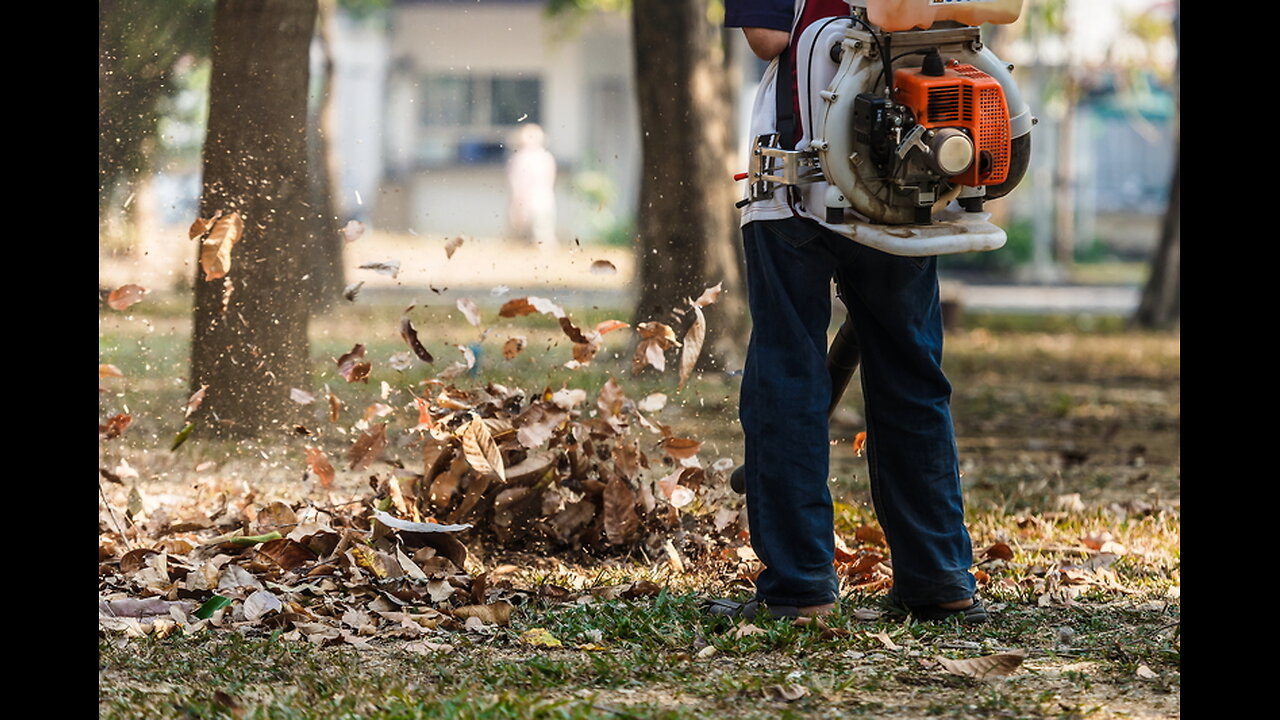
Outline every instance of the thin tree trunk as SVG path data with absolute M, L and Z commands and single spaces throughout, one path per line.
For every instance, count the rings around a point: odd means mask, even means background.
M 636 80 L 642 137 L 642 173 L 637 223 L 640 240 L 638 271 L 640 291 L 633 321 L 667 320 L 675 310 L 687 309 L 686 298 L 695 298 L 707 287 L 722 282 L 724 291 L 718 304 L 707 309 L 708 334 L 704 347 L 705 366 L 737 367 L 743 357 L 748 324 L 733 183 L 733 140 L 730 91 L 719 30 L 707 21 L 705 3 L 694 0 L 634 0 L 632 17 Z
M 1175 95 L 1174 140 L 1174 161 L 1168 202 L 1162 224 L 1159 242 L 1152 259 L 1150 275 L 1133 320 L 1135 326 L 1151 329 L 1173 329 L 1180 322 L 1180 2 L 1174 14 L 1174 33 L 1178 51 L 1172 83 Z
M 1065 70 L 1063 92 L 1066 97 L 1065 110 L 1058 126 L 1056 165 L 1054 179 L 1054 250 L 1055 260 L 1061 271 L 1068 272 L 1074 263 L 1074 256 L 1076 236 L 1076 176 L 1074 152 L 1075 146 L 1074 138 L 1077 100 L 1079 94 L 1073 68 L 1069 65 Z
M 311 114 L 309 141 L 311 180 L 311 205 L 314 210 L 314 226 L 311 233 L 315 251 L 307 254 L 314 307 L 316 311 L 328 310 L 333 305 L 344 286 L 344 272 L 342 262 L 344 246 L 334 193 L 334 180 L 338 175 L 338 165 L 333 143 L 333 88 L 334 84 L 333 29 L 336 0 L 320 0 L 316 32 L 322 56 L 322 76 L 316 106 Z
M 288 397 L 290 387 L 306 387 L 308 317 L 302 255 L 306 250 L 308 173 L 306 131 L 309 46 L 315 25 L 316 0 L 218 0 L 215 16 L 209 119 L 203 155 L 204 174 L 201 216 L 208 218 L 219 212 L 238 212 L 244 220 L 244 234 L 232 253 L 232 268 L 224 280 L 196 279 L 191 380 L 193 390 L 209 385 L 198 416 L 206 426 L 224 434 L 245 435 L 288 424 L 297 412 Z

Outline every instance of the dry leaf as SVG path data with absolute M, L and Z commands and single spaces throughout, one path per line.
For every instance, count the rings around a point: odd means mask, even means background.
M 949 673 L 980 679 L 1008 675 L 1014 672 L 1022 663 L 1026 655 L 1025 651 L 1018 650 L 1013 652 L 966 659 L 954 660 L 940 656 L 936 658 L 939 664 Z
M 899 650 L 902 648 L 894 642 L 884 631 L 872 634 L 869 636 L 878 640 L 889 650 L 894 651 Z
M 608 483 L 603 491 L 604 526 L 608 543 L 618 545 L 630 542 L 639 528 L 640 521 L 635 508 L 636 501 L 635 494 L 628 482 L 616 474 Z
M 357 470 L 368 466 L 387 446 L 386 430 L 387 424 L 382 422 L 369 431 L 361 434 L 348 453 L 349 470 Z
M 1135 671 L 1136 676 L 1140 678 L 1149 680 L 1158 678 L 1159 675 L 1144 664 L 1140 664 Z
M 413 522 L 396 518 L 383 511 L 374 509 L 373 515 L 379 522 L 392 528 L 404 531 L 422 533 L 438 533 L 457 532 L 471 528 L 472 524 L 457 524 L 447 525 L 435 523 Z
M 407 343 L 418 358 L 427 363 L 433 363 L 434 359 L 419 340 L 417 332 L 407 314 L 401 316 L 399 327 L 399 331 L 402 338 Z
M 558 305 L 544 298 L 529 296 L 530 297 L 512 299 L 504 304 L 499 311 L 499 316 L 507 318 L 531 314 L 536 312 L 549 314 L 557 318 L 565 317 L 565 312 Z
M 594 274 L 603 275 L 611 275 L 616 274 L 617 270 L 616 266 L 611 261 L 600 259 L 602 260 L 595 260 L 590 267 L 590 272 Z
M 744 624 L 735 628 L 731 636 L 735 639 L 740 639 L 751 635 L 762 634 L 767 634 L 769 632 L 753 624 Z
M 1002 542 L 997 542 L 983 552 L 983 557 L 987 559 L 996 559 L 1008 561 L 1013 559 L 1014 554 L 1010 546 Z
M 463 431 L 461 436 L 462 446 L 465 458 L 475 471 L 482 474 L 493 472 L 505 483 L 506 477 L 502 456 L 487 427 L 483 420 L 477 418 L 472 420 Z
M 388 275 L 394 279 L 397 277 L 400 270 L 400 261 L 396 260 L 389 260 L 391 261 L 369 263 L 358 266 L 361 269 L 369 269 L 384 275 Z
M 100 364 L 99 369 L 99 380 L 103 379 L 107 377 L 124 377 L 124 375 L 119 368 L 111 364 Z
M 510 618 L 513 606 L 505 601 L 500 601 L 486 605 L 470 605 L 457 608 L 452 611 L 453 616 L 467 618 L 475 618 L 485 623 L 505 626 L 510 624 Z
M 448 259 L 450 259 L 454 253 L 464 242 L 464 238 L 461 236 L 456 236 L 445 244 L 444 248 Z
M 670 437 L 664 439 L 661 444 L 665 452 L 669 455 L 677 459 L 685 459 L 697 454 L 704 442 L 685 438 Z
M 544 628 L 532 628 L 522 633 L 520 637 L 523 642 L 532 646 L 539 647 L 563 647 L 563 643 L 550 632 Z
M 199 237 L 201 242 L 199 261 L 201 267 L 205 274 L 205 282 L 226 276 L 231 267 L 231 248 L 240 240 L 244 227 L 244 221 L 236 211 L 225 215 L 220 213 L 210 220 L 199 220 L 191 227 L 192 239 Z M 202 232 L 196 233 L 198 224 L 202 227 Z
M 280 610 L 283 606 L 280 600 L 271 592 L 264 590 L 258 590 L 251 594 L 245 599 L 243 608 L 246 620 L 255 621 L 270 612 Z
M 362 344 L 356 344 L 352 350 L 336 359 L 337 368 L 341 376 L 349 383 L 360 381 L 367 382 L 371 367 L 370 363 L 361 361 L 365 354 L 366 347 Z
M 507 339 L 502 348 L 502 353 L 505 359 L 512 359 L 522 351 L 526 345 L 526 338 L 522 336 L 518 336 Z
M 113 416 L 104 424 L 100 424 L 99 432 L 102 439 L 112 439 L 122 434 L 132 421 L 132 415 L 121 413 Z
M 864 430 L 857 433 L 853 442 L 853 449 L 856 457 L 862 457 L 864 451 L 867 434 Z
M 147 289 L 135 284 L 127 284 L 112 291 L 109 295 L 107 301 L 107 305 L 111 308 L 118 311 L 124 310 L 140 301 L 150 291 Z
M 777 700 L 782 700 L 787 702 L 791 702 L 808 695 L 809 691 L 807 687 L 794 683 L 788 683 L 784 685 L 773 685 L 763 689 L 763 694 L 766 699 Z
M 473 301 L 468 298 L 459 298 L 456 302 L 456 306 L 464 315 L 467 321 L 474 326 L 479 327 L 481 320 L 480 312 L 478 307 Z
M 365 227 L 362 222 L 352 219 L 343 227 L 342 232 L 345 242 L 349 244 L 359 239 L 365 231 Z
M 459 345 L 454 345 L 463 354 L 464 358 L 461 362 L 454 362 L 447 368 L 439 373 L 440 379 L 451 379 L 459 375 L 472 369 L 475 365 L 476 359 L 474 353 L 469 346 Z
M 337 422 L 343 405 L 341 401 L 326 385 L 325 389 L 326 393 L 329 410 L 329 418 L 330 422 Z
M 702 348 L 706 332 L 706 324 L 704 315 L 698 305 L 694 304 L 692 307 L 695 314 L 695 319 L 685 335 L 680 360 L 678 388 L 682 388 L 694 370 Z
M 717 301 L 722 291 L 722 282 L 712 287 L 706 288 L 703 293 L 692 303 L 698 307 L 704 307 Z
M 868 525 L 861 525 L 855 531 L 855 537 L 858 541 L 883 547 L 887 545 L 883 531 L 876 526 Z
M 322 487 L 327 488 L 331 487 L 335 478 L 335 470 L 324 452 L 320 448 L 309 446 L 305 446 L 308 466 L 311 472 L 315 474 L 319 479 Z
M 185 414 L 184 418 L 189 418 L 200 406 L 204 400 L 208 384 L 202 384 L 200 388 L 191 395 L 186 405 Z

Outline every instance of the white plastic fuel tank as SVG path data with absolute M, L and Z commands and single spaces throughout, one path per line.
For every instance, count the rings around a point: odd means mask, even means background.
M 950 19 L 973 27 L 984 23 L 1005 24 L 1014 22 L 1020 16 L 1023 0 L 867 0 L 868 19 L 874 24 L 887 31 L 894 32 L 918 28 L 926 29 L 938 21 Z

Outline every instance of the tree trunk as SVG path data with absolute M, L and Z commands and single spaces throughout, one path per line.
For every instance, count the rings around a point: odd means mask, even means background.
M 191 380 L 193 390 L 209 385 L 198 415 L 205 425 L 222 434 L 247 435 L 290 423 L 298 412 L 288 396 L 290 387 L 306 387 L 308 351 L 305 267 L 308 176 L 306 133 L 309 46 L 315 25 L 316 0 L 218 0 L 215 14 L 208 127 L 203 153 L 202 217 L 208 218 L 219 212 L 238 212 L 244 220 L 244 234 L 233 249 L 231 270 L 223 280 L 196 279 Z
M 333 28 L 336 0 L 320 0 L 316 31 L 322 58 L 322 75 L 318 98 L 310 115 L 309 156 L 311 175 L 311 206 L 314 210 L 314 226 L 311 233 L 316 250 L 306 255 L 312 290 L 311 301 L 316 312 L 330 309 L 339 297 L 344 285 L 343 257 L 344 243 L 334 195 L 334 179 L 338 174 L 336 159 L 332 145 L 334 64 L 333 57 Z
M 722 282 L 724 291 L 718 304 L 707 309 L 707 335 L 704 347 L 704 366 L 740 367 L 748 328 L 742 255 L 734 204 L 732 99 L 719 29 L 707 22 L 705 2 L 694 0 L 634 0 L 632 17 L 636 81 L 642 138 L 642 173 L 637 224 L 640 240 L 638 272 L 640 291 L 633 322 L 656 320 L 669 322 L 673 311 L 687 310 L 686 298 L 696 298 L 705 288 Z
M 1076 107 L 1080 93 L 1074 67 L 1069 63 L 1064 71 L 1062 92 L 1065 96 L 1065 109 L 1058 125 L 1056 164 L 1054 176 L 1054 256 L 1061 272 L 1069 274 L 1074 262 L 1076 231 L 1076 193 L 1075 140 Z
M 1180 2 L 1174 15 L 1174 33 L 1178 51 L 1172 83 L 1175 95 L 1174 140 L 1174 162 L 1168 202 L 1162 224 L 1159 242 L 1152 259 L 1150 275 L 1133 320 L 1135 326 L 1150 329 L 1173 329 L 1180 321 Z

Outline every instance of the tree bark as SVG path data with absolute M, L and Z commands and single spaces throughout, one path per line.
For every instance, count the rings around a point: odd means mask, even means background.
M 191 382 L 193 390 L 209 385 L 197 418 L 220 434 L 247 435 L 290 423 L 298 412 L 288 396 L 290 387 L 306 387 L 308 351 L 307 283 L 303 280 L 309 210 L 306 205 L 309 182 L 306 137 L 309 44 L 315 27 L 316 0 L 218 0 L 214 24 L 209 120 L 203 154 L 202 218 L 237 211 L 244 220 L 244 233 L 232 253 L 232 266 L 225 279 L 205 281 L 202 274 L 196 279 Z
M 686 298 L 696 298 L 707 286 L 724 283 L 720 302 L 708 308 L 703 367 L 739 367 L 744 353 L 748 322 L 746 308 L 742 254 L 734 205 L 732 100 L 720 30 L 707 21 L 705 3 L 694 0 L 633 0 L 632 20 L 636 81 L 642 138 L 642 174 L 637 225 L 640 241 L 638 264 L 639 295 L 633 322 L 664 321 L 688 309 Z

